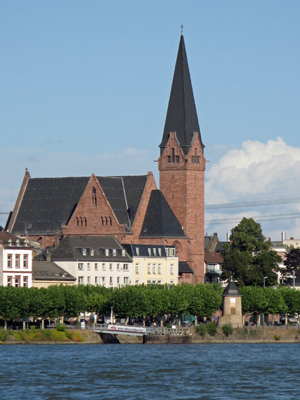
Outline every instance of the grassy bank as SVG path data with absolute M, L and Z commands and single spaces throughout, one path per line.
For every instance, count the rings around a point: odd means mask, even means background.
M 5 343 L 11 344 L 16 343 L 35 343 L 64 342 L 64 343 L 68 342 L 79 343 L 84 342 L 83 337 L 77 332 L 73 332 L 69 330 L 60 331 L 54 330 L 26 330 L 10 331 L 0 330 L 0 342 Z

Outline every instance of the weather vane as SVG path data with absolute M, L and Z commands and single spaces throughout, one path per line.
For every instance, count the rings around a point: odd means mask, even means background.
M 183 34 L 183 24 L 181 24 L 181 34 Z

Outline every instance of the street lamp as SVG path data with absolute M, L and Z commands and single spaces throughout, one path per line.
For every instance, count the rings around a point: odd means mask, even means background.
M 267 277 L 263 277 L 263 286 L 265 289 L 265 280 L 269 278 Z

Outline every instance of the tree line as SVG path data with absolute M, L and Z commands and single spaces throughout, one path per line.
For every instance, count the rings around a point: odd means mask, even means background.
M 166 314 L 173 315 L 186 314 L 209 317 L 221 307 L 223 288 L 218 284 L 200 284 L 195 286 L 187 284 L 175 286 L 166 285 L 128 286 L 117 288 L 106 288 L 102 286 L 83 285 L 75 286 L 54 285 L 47 288 L 5 287 L 0 287 L 0 317 L 6 321 L 24 320 L 30 318 L 38 319 L 71 318 L 77 318 L 81 313 L 86 312 L 109 315 L 112 307 L 114 314 L 121 318 L 133 317 L 142 318 L 153 316 L 161 317 Z
M 220 284 L 199 284 L 195 286 L 187 284 L 177 286 L 157 285 L 126 286 L 121 288 L 107 288 L 99 286 L 84 285 L 74 286 L 51 286 L 47 288 L 30 288 L 0 287 L 0 315 L 3 320 L 8 321 L 24 320 L 30 318 L 38 319 L 71 318 L 77 318 L 81 313 L 86 312 L 109 315 L 112 307 L 115 315 L 121 318 L 135 317 L 133 318 L 158 317 L 168 314 L 172 316 L 186 314 L 210 318 L 218 310 L 222 308 L 222 297 L 223 289 Z M 242 314 L 264 313 L 277 314 L 291 314 L 300 313 L 300 291 L 291 288 L 281 287 L 277 289 L 271 288 L 264 288 L 257 286 L 245 286 L 240 288 L 242 296 Z

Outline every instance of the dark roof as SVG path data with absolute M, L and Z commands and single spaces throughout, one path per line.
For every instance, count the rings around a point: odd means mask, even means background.
M 224 260 L 219 253 L 205 253 L 204 258 L 206 263 L 211 263 L 209 264 L 215 263 L 219 264 L 224 262 Z
M 142 237 L 177 237 L 184 238 L 186 237 L 182 228 L 180 224 L 168 203 L 160 190 L 152 190 L 149 201 L 145 217 L 140 235 Z
M 37 261 L 33 260 L 32 267 L 32 274 L 33 280 L 49 280 L 54 281 L 52 280 L 63 281 L 76 281 L 76 278 L 74 277 L 63 269 L 53 262 L 51 261 Z
M 193 270 L 192 269 L 189 265 L 188 262 L 179 261 L 179 274 L 185 273 L 189 273 L 193 274 Z
M 132 258 L 133 256 L 150 257 L 166 257 L 166 248 L 176 248 L 173 246 L 151 245 L 130 244 L 129 244 L 122 244 L 122 246 Z M 149 255 L 149 248 L 151 251 L 151 255 Z M 155 255 L 153 249 L 157 250 Z M 159 254 L 158 249 L 160 249 L 161 253 L 162 254 Z M 138 251 L 137 253 L 137 249 L 138 247 Z
M 223 293 L 223 297 L 241 297 L 242 295 L 239 290 L 238 286 L 233 282 L 229 282 L 225 289 L 224 289 Z
M 200 141 L 203 148 L 198 120 L 191 81 L 188 64 L 184 40 L 183 35 L 181 35 L 177 57 L 173 79 L 166 118 L 162 141 L 159 147 L 161 148 L 161 155 L 168 140 L 170 132 L 176 132 L 177 140 L 185 155 L 187 155 L 193 141 L 194 136 L 193 133 L 198 131 Z
M 51 260 L 56 261 L 89 261 L 93 262 L 102 261 L 127 262 L 131 262 L 131 259 L 125 251 L 125 256 L 122 255 L 123 248 L 114 236 L 75 236 L 70 235 L 61 240 L 58 247 L 54 248 L 49 248 L 35 258 L 35 260 L 45 260 L 47 257 L 47 253 L 51 253 Z M 110 250 L 106 256 L 106 249 Z M 116 251 L 115 256 L 113 252 L 114 248 Z M 86 251 L 84 256 L 83 248 Z
M 0 244 L 1 242 L 4 246 L 15 247 L 28 247 L 29 242 L 25 239 L 23 238 L 19 238 L 12 234 L 8 232 L 4 231 L 0 231 Z
M 25 234 L 25 224 L 29 234 L 34 235 L 51 234 L 62 231 L 62 226 L 67 224 L 73 213 L 86 187 L 90 177 L 68 177 L 66 178 L 33 178 L 29 179 L 28 183 L 12 232 L 16 234 Z M 120 224 L 126 224 L 126 229 L 130 231 L 130 227 L 143 192 L 147 178 L 146 174 L 145 176 L 97 177 L 98 180 Z
M 223 242 L 219 242 L 221 241 L 217 242 L 215 249 L 215 252 L 220 253 L 224 250 L 223 249 L 224 244 L 229 243 L 225 241 Z

